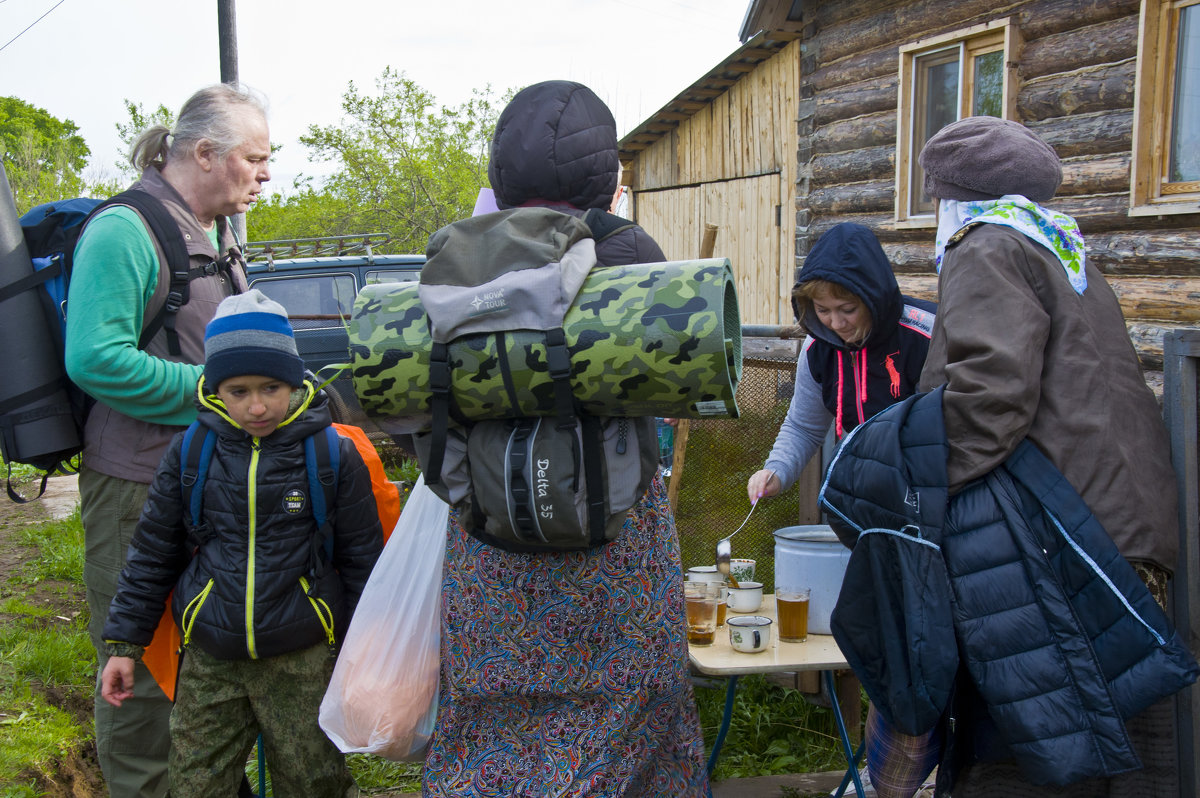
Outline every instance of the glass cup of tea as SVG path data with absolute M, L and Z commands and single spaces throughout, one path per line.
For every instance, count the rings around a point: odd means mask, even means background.
M 711 645 L 715 638 L 717 623 L 718 601 L 721 585 L 709 582 L 688 581 L 684 583 L 688 641 L 690 645 L 697 646 Z
M 807 640 L 810 589 L 806 587 L 786 586 L 777 586 L 775 593 L 777 614 L 779 623 L 778 639 L 787 642 L 803 642 Z
M 725 625 L 728 608 L 729 587 L 724 584 L 718 584 L 717 612 L 717 627 L 721 627 Z

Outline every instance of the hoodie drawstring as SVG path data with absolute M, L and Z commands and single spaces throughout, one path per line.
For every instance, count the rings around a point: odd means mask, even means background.
M 835 418 L 835 436 L 837 440 L 841 439 L 844 433 L 843 424 L 843 407 L 844 385 L 843 354 L 839 349 L 837 356 L 838 373 L 837 394 L 837 402 Z

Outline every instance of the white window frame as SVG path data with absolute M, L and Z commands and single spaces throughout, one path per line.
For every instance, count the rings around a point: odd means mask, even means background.
M 895 227 L 900 228 L 922 228 L 935 226 L 934 213 L 912 213 L 910 191 L 912 171 L 917 164 L 919 149 L 914 152 L 915 122 L 914 102 L 918 99 L 915 64 L 918 59 L 937 51 L 958 48 L 960 69 L 958 119 L 969 115 L 973 98 L 966 91 L 968 81 L 963 78 L 965 57 L 979 51 L 981 42 L 985 53 L 998 50 L 1003 53 L 1002 90 L 1002 118 L 1016 120 L 1016 100 L 1018 88 L 1017 54 L 1020 44 L 1019 32 L 1013 18 L 1001 19 L 903 45 L 899 49 L 899 69 L 895 195 Z
M 1166 178 L 1173 115 L 1179 10 L 1200 5 L 1200 0 L 1144 0 L 1141 7 L 1133 125 L 1130 206 L 1130 216 L 1165 215 L 1200 212 L 1200 181 L 1170 183 Z

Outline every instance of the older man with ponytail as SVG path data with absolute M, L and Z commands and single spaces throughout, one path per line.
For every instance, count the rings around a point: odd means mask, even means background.
M 156 332 L 146 327 L 168 301 L 170 271 L 162 248 L 139 213 L 127 205 L 110 206 L 87 222 L 75 252 L 67 327 L 66 362 L 69 377 L 98 401 L 88 417 L 79 487 L 86 546 L 84 573 L 91 619 L 90 630 L 102 671 L 107 659 L 100 633 L 152 478 L 172 436 L 196 418 L 193 394 L 204 360 L 204 329 L 222 298 L 247 290 L 239 244 L 226 217 L 247 211 L 269 179 L 270 146 L 264 101 L 242 88 L 221 84 L 201 89 L 185 102 L 172 131 L 159 124 L 144 132 L 133 147 L 131 160 L 142 176 L 132 187 L 160 201 L 183 235 L 190 261 L 189 300 Z M 167 792 L 168 720 L 172 702 L 142 663 L 138 663 L 132 698 L 119 713 L 97 696 L 95 721 L 99 760 L 112 797 L 159 797 Z

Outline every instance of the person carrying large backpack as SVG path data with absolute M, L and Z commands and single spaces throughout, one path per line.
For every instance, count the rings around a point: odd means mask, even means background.
M 201 89 L 183 104 L 173 131 L 156 124 L 134 143 L 131 161 L 142 173 L 133 187 L 161 200 L 184 235 L 193 273 L 186 303 L 171 290 L 164 254 L 138 213 L 125 205 L 107 208 L 86 223 L 75 252 L 65 346 L 66 369 L 71 380 L 97 400 L 86 421 L 79 490 L 86 545 L 84 575 L 91 619 L 89 628 L 102 671 L 108 659 L 101 632 L 153 475 L 173 435 L 197 417 L 192 400 L 204 358 L 204 329 L 222 299 L 247 289 L 240 248 L 227 217 L 247 211 L 269 179 L 270 144 L 263 100 L 244 89 L 222 84 Z M 118 713 L 96 693 L 96 733 L 98 757 L 112 796 L 163 796 L 167 791 L 168 721 L 172 703 L 140 662 L 134 675 L 133 696 Z M 164 304 L 179 306 L 143 349 L 138 346 L 145 318 L 153 318 Z
M 452 513 L 442 581 L 442 660 L 438 715 L 423 774 L 423 789 L 430 798 L 494 795 L 628 796 L 657 795 L 699 798 L 707 794 L 704 745 L 688 673 L 682 573 L 678 540 L 661 473 L 656 473 L 612 540 L 580 551 L 508 551 L 471 534 L 472 520 Z M 492 141 L 489 177 L 499 208 L 545 207 L 582 219 L 593 208 L 608 210 L 618 184 L 617 132 L 611 112 L 589 88 L 570 81 L 547 81 L 523 89 L 502 112 Z M 632 224 L 607 237 L 595 236 L 596 268 L 666 261 L 661 249 L 643 229 Z

